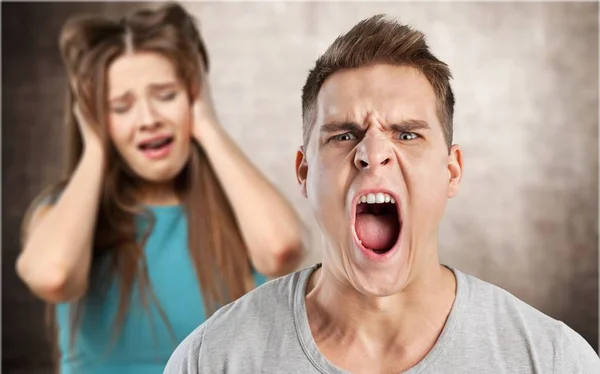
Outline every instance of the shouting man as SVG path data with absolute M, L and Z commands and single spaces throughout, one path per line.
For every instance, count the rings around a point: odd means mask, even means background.
M 302 98 L 304 137 L 295 166 L 302 193 L 307 199 L 327 240 L 321 264 L 272 281 L 220 310 L 193 333 L 176 349 L 167 367 L 166 373 L 401 373 L 600 373 L 600 359 L 584 339 L 563 323 L 545 315 L 500 288 L 440 264 L 438 257 L 438 230 L 448 199 L 458 194 L 463 164 L 460 147 L 452 144 L 454 101 L 448 66 L 430 53 L 423 34 L 379 15 L 363 21 L 335 41 L 317 61 L 304 86 Z

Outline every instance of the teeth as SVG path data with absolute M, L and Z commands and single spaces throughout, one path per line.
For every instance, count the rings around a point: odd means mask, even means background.
M 379 192 L 375 194 L 371 193 L 364 195 L 363 194 L 360 198 L 360 203 L 376 204 L 386 203 L 390 203 L 395 204 L 395 200 L 388 194 Z

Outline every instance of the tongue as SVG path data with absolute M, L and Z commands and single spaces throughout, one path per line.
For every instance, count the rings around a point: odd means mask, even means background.
M 359 214 L 356 218 L 356 231 L 358 239 L 362 242 L 363 246 L 369 249 L 380 251 L 389 249 L 394 245 L 399 233 L 398 218 L 394 215 Z
M 147 146 L 147 148 L 152 149 L 159 149 L 166 145 L 167 143 L 167 141 L 162 141 L 155 143 L 151 143 L 151 144 Z

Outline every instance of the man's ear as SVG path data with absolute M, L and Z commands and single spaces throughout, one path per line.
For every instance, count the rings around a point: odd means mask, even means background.
M 460 183 L 462 178 L 463 168 L 462 151 L 458 145 L 452 145 L 448 159 L 449 188 L 448 193 L 448 198 L 453 198 L 458 194 Z
M 296 175 L 299 185 L 300 183 L 301 191 L 302 195 L 306 198 L 307 196 L 306 181 L 308 170 L 308 166 L 303 146 L 300 146 L 297 152 L 296 159 Z

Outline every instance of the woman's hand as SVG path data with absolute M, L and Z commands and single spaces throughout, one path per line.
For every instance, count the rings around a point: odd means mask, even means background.
M 192 133 L 194 137 L 199 144 L 203 145 L 206 140 L 206 133 L 215 129 L 219 124 L 212 96 L 208 74 L 205 69 L 201 59 L 199 57 L 199 90 L 195 100 L 192 105 L 193 125 Z
M 81 108 L 77 102 L 73 108 L 73 114 L 77 123 L 80 133 L 82 137 L 85 149 L 88 149 L 90 147 L 94 147 L 101 148 L 101 140 L 99 135 L 97 131 L 90 123 L 83 114 Z
M 86 151 L 92 148 L 95 150 L 102 151 L 102 142 L 99 133 L 99 126 L 91 121 L 89 115 L 85 114 L 80 103 L 81 99 L 79 94 L 78 87 L 73 78 L 70 82 L 72 91 L 74 97 L 73 114 L 81 135 L 84 147 Z

